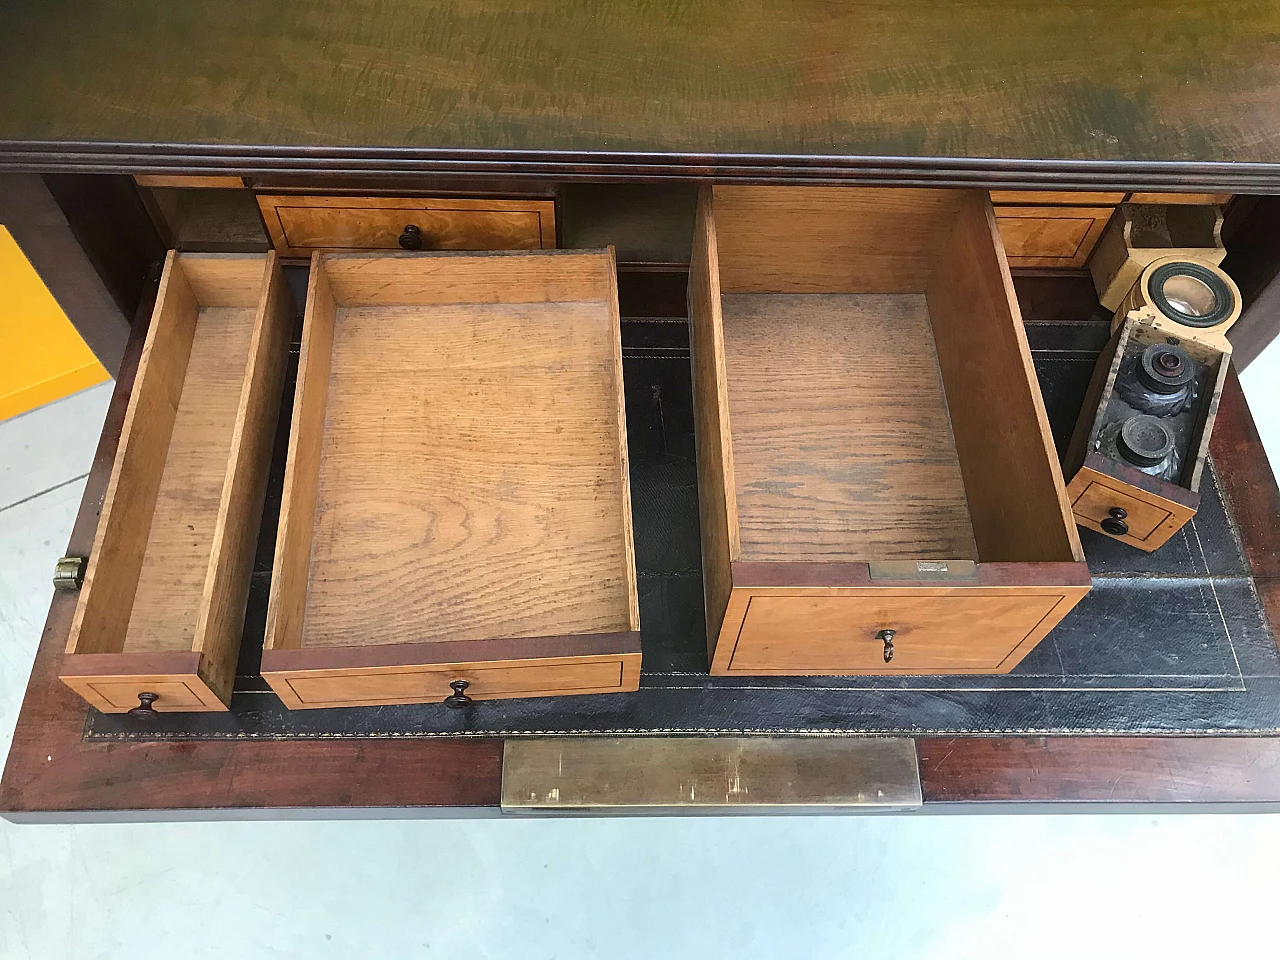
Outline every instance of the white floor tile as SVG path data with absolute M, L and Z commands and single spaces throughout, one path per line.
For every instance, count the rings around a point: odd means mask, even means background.
M 62 486 L 46 494 L 0 511 L 0 748 L 6 754 L 52 594 L 52 573 L 57 560 L 64 553 L 86 483 L 81 479 Z M 0 945 L 0 959 L 5 955 Z
M 106 382 L 0 423 L 0 509 L 88 472 L 114 385 Z

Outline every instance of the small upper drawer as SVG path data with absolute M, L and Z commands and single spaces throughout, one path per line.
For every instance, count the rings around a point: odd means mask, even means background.
M 1064 599 L 1065 595 L 955 593 L 950 595 L 927 596 L 906 592 L 863 596 L 752 595 L 728 665 L 728 673 L 797 675 L 821 674 L 973 672 L 994 671 Z M 893 631 L 889 647 L 878 634 Z
M 259 195 L 257 200 L 274 246 L 282 256 L 303 257 L 319 251 L 399 249 L 418 250 L 523 250 L 552 249 L 556 247 L 555 204 L 550 200 L 457 199 L 284 195 Z
M 1086 265 L 1114 211 L 1113 207 L 1063 207 L 997 206 L 995 212 L 997 224 L 1011 267 L 1080 268 Z

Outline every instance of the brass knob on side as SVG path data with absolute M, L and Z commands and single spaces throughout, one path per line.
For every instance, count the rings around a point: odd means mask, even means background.
M 459 679 L 450 682 L 449 686 L 454 692 L 443 700 L 443 704 L 452 709 L 462 709 L 473 704 L 474 700 L 465 694 L 465 690 L 470 686 L 468 681 Z
M 138 694 L 139 705 L 128 711 L 128 714 L 134 716 L 149 720 L 157 716 L 159 712 L 154 709 L 154 704 L 159 698 L 158 694 L 151 692 L 143 692 Z
M 1106 533 L 1113 536 L 1123 536 L 1129 533 L 1129 529 L 1125 520 L 1127 516 L 1127 511 L 1120 507 L 1112 507 L 1109 511 L 1109 516 L 1100 522 L 1101 529 Z
M 410 224 L 405 226 L 398 239 L 399 246 L 405 250 L 414 251 L 423 249 L 424 241 L 420 228 L 414 224 Z
M 891 662 L 894 655 L 894 649 L 893 642 L 896 635 L 896 630 L 892 629 L 882 629 L 875 635 L 875 639 L 883 642 L 883 658 L 885 663 Z

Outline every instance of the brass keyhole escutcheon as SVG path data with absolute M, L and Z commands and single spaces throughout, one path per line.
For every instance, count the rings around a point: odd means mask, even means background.
M 1104 532 L 1113 536 L 1123 536 L 1128 534 L 1129 529 L 1126 522 L 1127 512 L 1123 507 L 1112 507 L 1109 511 L 1109 516 L 1100 522 L 1100 527 Z
M 883 658 L 885 663 L 891 662 L 894 655 L 894 649 L 893 642 L 896 635 L 896 630 L 892 629 L 883 629 L 875 634 L 875 639 L 883 642 Z
M 445 698 L 443 702 L 446 706 L 452 709 L 461 709 L 471 705 L 475 701 L 464 693 L 469 686 L 469 681 L 459 679 L 450 682 L 449 686 L 454 692 Z

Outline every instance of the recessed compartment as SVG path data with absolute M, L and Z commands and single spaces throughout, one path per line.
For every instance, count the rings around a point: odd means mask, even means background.
M 689 287 L 707 621 L 712 673 L 778 674 L 1006 672 L 1089 590 L 1090 581 L 1065 492 L 990 202 L 980 191 L 730 186 L 703 189 Z M 889 651 L 883 644 L 886 629 L 903 638 Z
M 261 672 L 288 706 L 295 708 L 445 700 L 454 707 L 484 698 L 636 690 L 640 660 L 638 603 L 632 537 L 615 267 L 612 251 L 313 256 Z
M 256 543 L 295 307 L 274 254 L 237 255 L 169 253 L 131 395 L 121 437 L 59 676 L 100 711 L 116 712 L 138 708 L 157 711 L 224 710 L 229 701 L 239 647 L 253 552 Z

